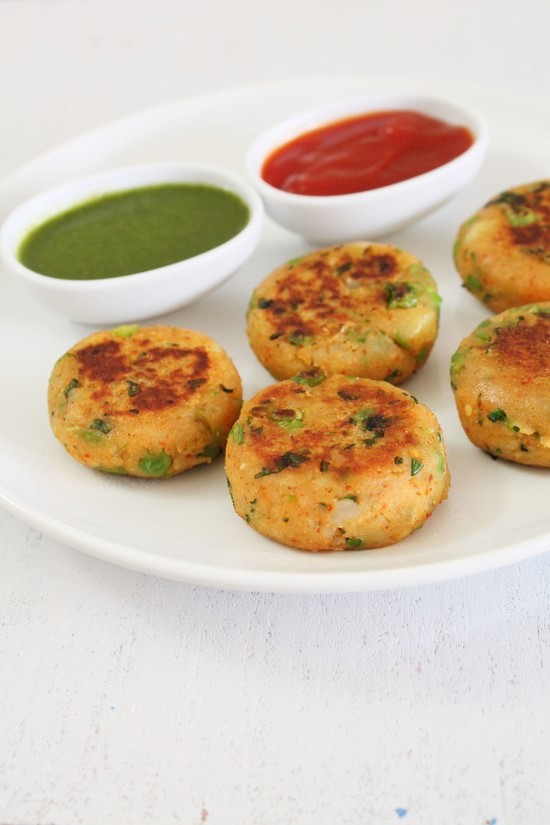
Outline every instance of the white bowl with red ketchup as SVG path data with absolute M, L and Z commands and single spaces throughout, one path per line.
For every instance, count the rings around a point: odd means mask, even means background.
M 402 228 L 426 215 L 446 202 L 473 179 L 483 163 L 488 143 L 487 126 L 476 112 L 449 100 L 410 94 L 372 93 L 361 97 L 329 104 L 298 115 L 276 125 L 257 138 L 248 151 L 247 166 L 249 175 L 263 199 L 267 212 L 276 222 L 317 245 L 378 238 Z

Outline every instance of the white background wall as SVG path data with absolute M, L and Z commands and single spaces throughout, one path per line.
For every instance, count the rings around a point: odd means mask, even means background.
M 115 118 L 161 102 L 236 85 L 297 77 L 347 75 L 436 78 L 452 83 L 498 88 L 524 95 L 550 98 L 550 16 L 548 0 L 398 0 L 276 0 L 267 4 L 256 0 L 0 0 L 0 96 L 3 123 L 0 133 L 0 176 L 8 172 L 2 147 L 10 142 L 10 164 L 22 162 L 65 138 Z

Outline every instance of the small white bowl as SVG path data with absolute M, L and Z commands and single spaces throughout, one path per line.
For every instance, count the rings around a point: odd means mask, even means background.
M 24 284 L 31 296 L 43 305 L 76 321 L 88 324 L 114 324 L 141 320 L 172 311 L 196 300 L 228 279 L 252 254 L 259 240 L 264 212 L 260 197 L 250 185 L 235 174 L 210 165 L 179 163 L 154 163 L 111 170 L 67 182 L 32 197 L 21 204 L 7 217 L 0 229 L 0 257 L 10 274 Z M 22 264 L 17 257 L 19 246 L 28 232 L 53 216 L 103 194 L 164 183 L 197 183 L 215 186 L 234 193 L 244 201 L 250 212 L 248 223 L 238 234 L 213 249 L 176 263 L 139 273 L 97 280 L 65 280 L 36 273 Z
M 325 105 L 281 122 L 258 137 L 249 149 L 246 160 L 249 177 L 261 195 L 269 215 L 285 228 L 295 232 L 317 245 L 365 239 L 370 240 L 395 231 L 417 220 L 446 202 L 473 179 L 484 160 L 488 143 L 487 126 L 479 115 L 467 108 L 447 100 L 402 93 L 372 93 L 356 98 Z M 470 129 L 475 141 L 462 155 L 431 171 L 385 187 L 344 195 L 314 196 L 289 193 L 267 183 L 260 175 L 264 162 L 274 150 L 304 133 L 345 118 L 365 113 L 391 110 L 412 110 Z

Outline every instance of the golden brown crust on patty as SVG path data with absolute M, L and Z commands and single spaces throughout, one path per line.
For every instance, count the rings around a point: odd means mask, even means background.
M 372 548 L 392 544 L 421 526 L 447 494 L 449 479 L 440 427 L 433 413 L 406 392 L 385 382 L 334 376 L 323 378 L 319 373 L 307 372 L 265 388 L 244 404 L 242 413 L 229 435 L 226 453 L 226 472 L 236 512 L 260 533 L 290 546 L 307 550 Z
M 74 346 L 56 363 L 50 379 L 48 401 L 52 430 L 73 457 L 85 464 L 109 472 L 145 477 L 168 477 L 201 463 L 208 462 L 223 449 L 229 429 L 239 414 L 242 398 L 240 378 L 229 357 L 216 342 L 201 333 L 174 327 L 150 326 L 124 326 L 113 330 L 94 333 Z
M 461 423 L 469 439 L 477 446 L 493 455 L 523 464 L 550 468 L 550 301 L 507 310 L 483 322 L 462 342 L 452 358 L 451 371 L 451 382 Z
M 396 384 L 403 382 L 426 361 L 437 335 L 440 301 L 433 278 L 417 258 L 390 245 L 357 242 L 328 247 L 283 264 L 270 274 L 254 291 L 247 317 L 247 328 L 251 347 L 266 369 L 277 379 L 286 379 L 303 369 L 320 368 L 326 374 L 342 374 L 386 380 Z
M 455 264 L 467 289 L 494 312 L 500 312 L 508 308 L 550 299 L 550 181 L 539 181 L 509 189 L 492 199 L 460 227 L 454 249 Z

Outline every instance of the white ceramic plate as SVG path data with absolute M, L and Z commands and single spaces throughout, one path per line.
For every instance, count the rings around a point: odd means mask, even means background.
M 232 512 L 221 460 L 168 481 L 143 481 L 103 475 L 84 468 L 71 459 L 50 433 L 45 399 L 48 376 L 57 357 L 91 330 L 34 306 L 0 272 L 0 390 L 0 501 L 8 510 L 48 535 L 85 552 L 131 568 L 184 581 L 238 589 L 292 592 L 362 591 L 444 580 L 498 567 L 550 549 L 550 512 L 547 506 L 548 472 L 492 460 L 469 444 L 458 422 L 448 378 L 449 359 L 459 342 L 488 312 L 461 288 L 450 254 L 458 224 L 491 196 L 504 188 L 548 176 L 547 152 L 550 141 L 550 109 L 541 103 L 476 90 L 452 89 L 434 84 L 400 83 L 403 91 L 446 96 L 477 108 L 490 123 L 491 145 L 485 165 L 474 183 L 435 214 L 387 239 L 422 258 L 437 280 L 444 299 L 440 337 L 428 364 L 405 386 L 435 411 L 443 428 L 453 480 L 450 496 L 420 531 L 398 545 L 382 550 L 311 555 L 286 548 L 257 535 Z M 24 198 L 53 184 L 101 169 L 149 161 L 194 161 L 226 166 L 243 174 L 246 148 L 256 136 L 278 120 L 330 101 L 375 89 L 394 88 L 395 83 L 357 78 L 339 78 L 246 88 L 178 102 L 118 122 L 76 140 L 24 167 L 0 185 L 0 220 Z M 248 263 L 232 280 L 194 305 L 157 320 L 194 328 L 213 336 L 229 351 L 242 375 L 247 396 L 272 381 L 251 353 L 245 335 L 244 315 L 251 290 L 274 266 L 307 250 L 304 241 L 267 220 L 260 245 Z

